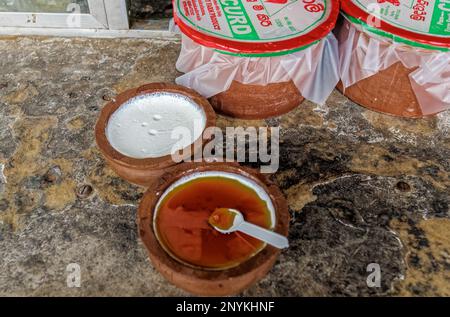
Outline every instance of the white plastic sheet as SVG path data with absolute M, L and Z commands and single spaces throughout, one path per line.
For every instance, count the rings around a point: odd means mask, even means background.
M 402 43 L 393 43 L 387 39 L 382 38 L 364 32 L 348 21 L 345 21 L 339 33 L 340 74 L 344 89 L 387 68 L 398 62 L 402 63 L 407 69 L 418 68 L 409 75 L 412 87 L 424 115 L 436 113 L 450 108 L 450 52 L 443 52 L 413 47 Z
M 224 54 L 198 44 L 182 34 L 182 49 L 176 65 L 177 69 L 185 74 L 176 79 L 176 83 L 193 89 L 207 98 L 228 90 L 233 80 L 246 84 L 264 85 L 292 80 L 304 98 L 323 105 L 339 81 L 339 55 L 337 41 L 333 34 L 329 35 L 317 43 L 301 51 L 286 55 L 270 57 L 242 57 Z

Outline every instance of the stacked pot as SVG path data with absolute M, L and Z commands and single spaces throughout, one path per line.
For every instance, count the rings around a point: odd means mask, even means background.
M 371 109 L 393 115 L 405 117 L 420 117 L 432 115 L 450 108 L 450 4 L 445 0 L 427 1 L 417 0 L 413 1 L 399 0 L 382 1 L 364 0 L 342 1 L 342 8 L 345 21 L 338 34 L 340 51 L 340 73 L 342 84 L 338 87 L 344 94 L 357 103 Z
M 234 117 L 250 119 L 259 119 L 283 114 L 298 106 L 305 98 L 317 103 L 324 103 L 339 81 L 338 66 L 339 59 L 337 41 L 332 33 L 339 13 L 339 0 L 280 1 L 228 0 L 217 1 L 203 0 L 174 0 L 174 19 L 182 34 L 182 49 L 176 65 L 177 69 L 185 74 L 175 80 L 179 84 L 194 89 L 207 98 L 217 112 Z M 205 9 L 205 13 L 198 15 L 196 8 Z M 192 11 L 188 5 L 193 5 Z
M 429 1 L 417 0 L 355 0 L 341 1 L 343 21 L 335 30 L 339 42 L 329 32 L 334 29 L 339 9 L 339 1 L 327 0 L 270 0 L 225 0 L 221 1 L 199 0 L 194 1 L 186 0 L 174 0 L 174 19 L 182 34 L 182 50 L 176 66 L 184 75 L 176 79 L 177 83 L 194 89 L 209 99 L 216 111 L 230 116 L 242 118 L 264 118 L 284 113 L 298 106 L 304 98 L 320 104 L 324 103 L 331 92 L 339 81 L 338 89 L 355 102 L 365 107 L 388 114 L 406 117 L 422 117 L 438 113 L 450 108 L 450 4 L 444 0 Z M 207 8 L 205 14 L 197 14 L 202 8 Z

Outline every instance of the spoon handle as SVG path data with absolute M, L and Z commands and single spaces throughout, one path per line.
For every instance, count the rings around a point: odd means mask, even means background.
M 267 243 L 277 248 L 281 249 L 289 247 L 288 239 L 284 236 L 274 232 L 245 221 L 237 227 L 237 230 Z

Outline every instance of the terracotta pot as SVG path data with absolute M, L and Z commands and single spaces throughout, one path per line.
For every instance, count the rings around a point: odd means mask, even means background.
M 287 236 L 289 225 L 289 216 L 287 202 L 278 188 L 263 176 L 254 170 L 242 167 L 236 164 L 214 163 L 206 164 L 190 164 L 186 163 L 178 166 L 173 170 L 163 176 L 155 187 L 148 190 L 141 201 L 138 212 L 138 224 L 140 237 L 148 251 L 149 256 L 155 268 L 167 279 L 175 285 L 191 293 L 204 296 L 225 296 L 239 293 L 258 281 L 266 275 L 276 261 L 280 251 L 274 247 L 266 246 L 258 253 L 246 261 L 233 268 L 217 271 L 191 267 L 176 260 L 163 250 L 153 230 L 153 222 L 154 210 L 159 198 L 170 185 L 182 177 L 198 172 L 211 171 L 217 171 L 233 173 L 249 178 L 263 188 L 268 194 L 274 205 L 276 222 L 274 231 Z
M 409 74 L 415 70 L 415 68 L 411 69 L 405 68 L 401 62 L 398 62 L 388 68 L 345 89 L 343 89 L 342 83 L 339 83 L 337 89 L 354 102 L 369 109 L 396 116 L 415 118 L 423 117 L 424 116 L 410 83 Z
M 259 85 L 242 84 L 234 80 L 229 89 L 210 98 L 210 102 L 216 111 L 228 116 L 246 119 L 263 119 L 281 115 L 287 113 L 301 104 L 304 100 L 293 81 L 269 84 L 265 86 Z
M 97 145 L 100 150 L 111 167 L 120 177 L 132 183 L 148 187 L 171 167 L 177 165 L 170 155 L 154 158 L 137 159 L 122 154 L 113 148 L 107 138 L 106 133 L 106 128 L 111 115 L 123 104 L 130 99 L 139 95 L 158 92 L 170 92 L 184 95 L 190 98 L 203 109 L 206 119 L 206 128 L 214 126 L 216 117 L 214 111 L 208 101 L 203 97 L 194 91 L 184 87 L 168 83 L 151 83 L 135 88 L 126 91 L 120 94 L 103 108 L 98 119 L 95 129 L 95 134 Z M 195 153 L 195 150 L 199 150 L 192 144 L 190 153 Z M 203 139 L 195 142 L 202 142 L 202 146 L 210 140 Z

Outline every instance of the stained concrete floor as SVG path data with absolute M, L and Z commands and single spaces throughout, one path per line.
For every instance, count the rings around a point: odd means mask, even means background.
M 135 221 L 136 209 L 144 190 L 117 178 L 106 164 L 95 145 L 93 129 L 100 108 L 116 93 L 148 82 L 173 81 L 177 74 L 174 66 L 179 50 L 179 42 L 135 39 L 114 40 L 31 38 L 1 38 L 0 46 L 0 295 L 126 295 L 149 296 L 186 295 L 183 291 L 167 283 L 152 267 L 138 238 Z M 450 112 L 422 120 L 403 120 L 368 111 L 354 104 L 335 91 L 324 107 L 307 102 L 289 114 L 274 119 L 253 122 L 219 118 L 219 126 L 265 125 L 282 127 L 281 168 L 273 177 L 288 199 L 292 218 L 290 234 L 291 247 L 283 253 L 269 275 L 242 295 L 270 296 L 347 295 L 450 295 L 450 221 L 449 217 L 450 153 Z M 68 288 L 66 268 L 69 263 L 78 263 L 81 268 L 81 288 Z M 369 288 L 366 283 L 368 263 L 378 263 L 381 268 L 381 288 Z M 85 184 L 93 186 L 93 193 L 78 193 Z

